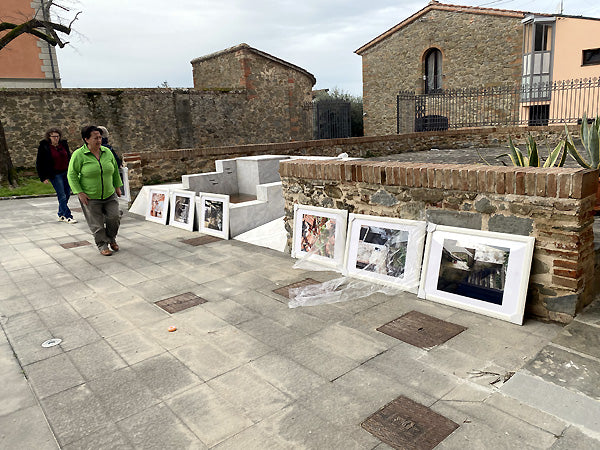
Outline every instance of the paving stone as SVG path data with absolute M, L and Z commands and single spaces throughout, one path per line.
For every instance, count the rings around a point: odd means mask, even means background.
M 9 449 L 21 449 L 54 450 L 59 448 L 53 435 L 45 421 L 44 415 L 41 410 L 37 405 L 24 408 L 7 415 L 0 415 L 0 448 Z
M 500 388 L 503 393 L 518 399 L 522 402 L 572 424 L 585 428 L 593 433 L 600 434 L 600 407 L 597 401 L 554 384 L 545 382 L 540 378 L 525 371 L 517 373 Z
M 242 431 L 254 423 L 207 385 L 203 384 L 185 392 L 171 399 L 166 402 L 173 412 L 209 447 L 213 446 Z
M 305 338 L 280 350 L 281 353 L 298 363 L 330 381 L 334 380 L 358 366 L 359 362 L 324 349 L 317 343 L 308 338 Z
M 108 343 L 127 363 L 131 365 L 162 353 L 166 350 L 159 345 L 151 340 L 138 330 L 135 330 L 110 337 L 106 339 Z
M 234 327 L 225 327 L 207 335 L 204 339 L 218 348 L 226 354 L 230 358 L 239 364 L 243 364 L 250 361 L 255 360 L 272 351 L 274 348 L 261 342 L 244 332 Z
M 311 340 L 331 352 L 356 361 L 363 362 L 386 350 L 386 347 L 368 336 L 350 328 L 335 324 L 325 328 L 311 336 Z
M 20 364 L 23 366 L 52 357 L 64 352 L 60 345 L 48 348 L 44 348 L 40 345 L 45 341 L 56 337 L 51 334 L 49 330 L 41 330 L 39 331 L 33 332 L 15 339 L 10 339 L 10 342 L 13 349 L 18 358 Z
M 163 320 L 167 317 L 167 313 L 153 304 L 150 304 L 143 300 L 139 300 L 130 302 L 118 308 L 118 313 L 122 315 L 126 319 L 135 325 L 140 326 Z
M 224 320 L 231 325 L 238 325 L 241 323 L 258 317 L 258 313 L 255 312 L 239 304 L 232 300 L 224 299 L 225 300 L 208 302 L 202 308 Z
M 538 428 L 528 423 L 523 421 L 483 403 L 477 402 L 446 401 L 442 399 L 431 407 L 435 411 L 462 426 L 465 422 L 469 422 L 477 424 L 479 429 L 484 430 L 482 426 L 486 426 L 496 434 L 503 436 L 506 442 L 502 448 L 511 448 L 507 445 L 513 445 L 517 442 L 524 446 L 532 448 L 545 448 L 549 447 L 554 443 L 556 438 L 553 434 Z
M 138 379 L 151 389 L 155 396 L 162 399 L 170 398 L 177 394 L 203 382 L 203 381 L 175 357 L 169 353 L 166 353 L 150 358 L 131 366 L 135 372 Z
M 126 363 L 103 339 L 90 344 L 68 351 L 67 355 L 79 372 L 83 376 L 86 381 L 104 377 L 117 370 L 126 367 Z
M 239 366 L 241 363 L 232 358 L 225 352 L 221 349 L 199 338 L 195 344 L 185 345 L 171 350 L 172 354 L 181 361 L 193 372 L 205 381 L 213 378 L 229 371 Z
M 557 438 L 556 442 L 552 445 L 551 450 L 569 450 L 573 449 L 584 450 L 595 450 L 600 448 L 600 440 L 589 436 L 580 431 L 576 426 L 570 426 Z
M 248 364 L 249 366 L 258 372 L 260 376 L 269 382 L 279 390 L 294 398 L 298 398 L 318 386 L 328 382 L 326 379 L 307 369 L 279 353 L 269 353 Z M 294 373 L 294 377 L 290 377 L 289 373 Z
M 491 405 L 504 412 L 548 432 L 558 436 L 562 435 L 568 425 L 563 421 L 551 415 L 536 409 L 511 397 L 504 395 L 499 392 L 495 392 L 483 401 L 487 404 Z
M 291 328 L 288 328 L 264 316 L 260 316 L 258 317 L 244 322 L 238 325 L 239 329 L 252 336 L 263 343 L 279 348 L 284 348 L 300 340 L 303 336 Z
M 87 321 L 83 319 L 79 319 L 71 322 L 53 326 L 50 329 L 53 336 L 62 339 L 61 347 L 66 351 L 83 346 L 97 341 L 102 338 Z
M 526 365 L 526 369 L 531 373 L 558 386 L 564 387 L 575 392 L 582 393 L 592 398 L 596 399 L 600 399 L 600 384 L 596 382 L 600 377 L 600 361 L 593 359 L 553 346 L 545 346 L 537 356 Z
M 199 450 L 208 448 L 190 430 L 168 407 L 163 404 L 159 404 L 118 422 L 119 427 L 123 430 L 136 448 L 142 448 L 146 449 L 155 448 L 191 448 Z
M 127 367 L 110 373 L 104 377 L 98 378 L 87 383 L 89 389 L 93 392 L 107 414 L 113 421 L 117 421 L 138 413 L 158 403 L 157 399 L 149 388 L 145 386 L 139 378 L 137 372 Z
M 333 442 L 337 448 L 350 449 L 360 449 L 361 447 L 358 443 L 350 437 L 344 428 L 331 423 L 314 414 L 298 405 L 294 404 L 265 420 L 261 425 L 271 434 L 275 435 L 284 442 L 283 448 L 330 448 Z
M 246 366 L 242 366 L 208 381 L 207 384 L 224 398 L 225 398 L 232 404 L 240 408 L 243 414 L 252 420 L 256 423 L 279 411 L 292 402 L 293 400 L 261 377 L 255 370 Z
M 62 446 L 62 450 L 85 450 L 108 449 L 114 449 L 125 450 L 135 448 L 129 442 L 123 433 L 113 424 L 111 424 L 87 435 L 81 439 L 69 444 Z
M 31 364 L 24 367 L 25 372 L 37 395 L 41 399 L 84 383 L 84 379 L 70 360 L 66 354 L 62 353 L 53 357 L 37 362 Z
M 552 341 L 554 343 L 559 345 L 591 356 L 595 358 L 600 358 L 600 331 L 599 327 L 576 321 L 574 321 L 562 330 Z
M 43 399 L 41 403 L 47 418 L 61 447 L 67 444 L 78 441 L 95 432 L 110 425 L 112 421 L 106 413 L 99 400 L 92 392 L 88 386 L 84 384 Z
M 109 337 L 129 331 L 134 328 L 132 323 L 124 318 L 115 310 L 108 310 L 107 312 L 91 316 L 87 320 L 90 325 L 94 328 L 101 337 Z

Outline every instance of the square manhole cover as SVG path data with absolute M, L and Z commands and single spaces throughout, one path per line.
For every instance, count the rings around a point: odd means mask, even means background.
M 426 407 L 405 397 L 400 396 L 366 419 L 360 426 L 385 443 L 396 449 L 425 450 L 432 449 L 459 427 L 457 424 Z
M 223 240 L 223 239 L 213 236 L 205 235 L 207 236 L 202 236 L 180 241 L 186 244 L 194 246 L 198 246 L 214 242 Z
M 296 288 L 309 286 L 315 284 L 319 284 L 320 282 L 311 278 L 307 278 L 295 283 L 290 284 L 286 286 L 281 287 L 272 291 L 275 293 L 289 299 L 290 295 L 289 290 Z
M 62 247 L 66 249 L 75 248 L 84 246 L 91 245 L 90 242 L 86 241 L 75 241 L 77 242 L 73 242 L 61 244 L 61 248 Z
M 410 344 L 424 349 L 428 349 L 434 347 L 443 343 L 467 329 L 467 328 L 453 323 L 447 322 L 431 316 L 415 311 L 411 311 L 396 319 L 376 329 L 377 330 L 398 339 Z
M 200 297 L 192 293 L 189 292 L 155 302 L 155 304 L 164 310 L 171 314 L 182 311 L 191 307 L 207 302 L 207 300 Z

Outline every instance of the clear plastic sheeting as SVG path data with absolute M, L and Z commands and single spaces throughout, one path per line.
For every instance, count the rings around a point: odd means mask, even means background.
M 290 289 L 290 300 L 287 305 L 291 308 L 306 306 L 314 306 L 349 301 L 367 297 L 375 293 L 382 293 L 386 295 L 396 295 L 400 293 L 398 289 L 388 286 L 361 280 L 354 278 L 343 276 L 321 283 Z M 311 271 L 333 271 L 332 267 L 324 266 L 318 256 L 317 250 L 313 250 L 306 256 L 296 261 L 292 268 Z
M 347 277 L 340 277 L 322 283 L 291 289 L 290 290 L 290 299 L 288 303 L 289 308 L 294 308 L 304 306 L 314 306 L 341 302 L 345 302 L 367 297 L 375 293 L 382 293 L 386 295 L 398 295 L 401 291 L 389 286 L 381 285 Z

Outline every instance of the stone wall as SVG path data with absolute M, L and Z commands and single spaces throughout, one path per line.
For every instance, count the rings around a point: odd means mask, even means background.
M 312 86 L 316 83 L 314 76 L 303 69 L 245 44 L 241 44 L 236 46 L 192 61 L 194 85 L 195 89 L 217 88 L 222 89 L 244 89 L 247 95 L 248 105 L 248 113 L 245 118 L 247 126 L 263 137 L 263 142 L 281 142 L 287 140 L 304 140 L 312 138 L 312 111 L 303 106 L 311 101 Z M 282 129 L 287 131 L 287 139 L 281 139 Z
M 118 153 L 142 153 L 170 149 L 213 147 L 309 139 L 312 135 L 312 115 L 303 105 L 310 100 L 315 78 L 303 69 L 242 44 L 237 50 L 219 52 L 220 57 L 199 58 L 194 64 L 195 89 L 13 89 L 0 91 L 0 119 L 3 124 L 13 163 L 16 167 L 34 167 L 39 142 L 48 128 L 56 126 L 62 129 L 73 150 L 82 145 L 80 131 L 83 126 L 93 124 L 106 126 L 110 132 L 110 142 Z
M 365 135 L 380 135 L 396 133 L 396 96 L 399 90 L 415 91 L 422 94 L 424 87 L 424 55 L 429 48 L 438 48 L 442 54 L 442 89 L 472 88 L 516 83 L 520 80 L 522 45 L 522 32 L 521 17 L 516 17 L 468 12 L 464 8 L 459 11 L 437 10 L 435 5 L 428 12 L 361 52 L 363 71 L 363 103 Z
M 592 301 L 595 292 L 594 281 L 593 207 L 595 203 L 598 183 L 598 171 L 578 169 L 559 169 L 492 167 L 480 165 L 455 165 L 354 161 L 343 162 L 295 160 L 281 162 L 280 169 L 286 206 L 286 227 L 290 245 L 291 241 L 294 203 L 342 209 L 355 213 L 428 221 L 438 224 L 530 236 L 536 239 L 525 312 L 540 318 L 565 323 L 571 321 L 575 314 Z
M 433 148 L 446 149 L 498 147 L 507 147 L 508 137 L 512 137 L 517 145 L 523 142 L 529 132 L 537 139 L 545 138 L 550 145 L 555 144 L 564 132 L 564 127 L 554 126 L 552 127 L 517 127 L 466 129 L 441 132 L 427 132 L 398 135 L 362 137 L 339 139 L 303 141 L 280 143 L 203 148 L 148 152 L 136 152 L 129 155 L 131 161 L 136 161 L 136 170 L 139 174 L 139 178 L 130 181 L 132 191 L 138 190 L 145 184 L 179 180 L 182 175 L 215 171 L 215 160 L 245 156 L 271 154 L 276 155 L 325 156 L 336 156 L 344 152 L 353 157 L 371 157 L 426 150 Z M 573 136 L 577 136 L 577 127 L 573 126 L 570 130 Z
M 247 112 L 245 106 L 246 101 L 244 92 L 195 91 L 184 89 L 111 89 L 94 90 L 85 89 L 13 89 L 0 91 L 0 114 L 14 166 L 33 167 L 39 142 L 48 128 L 56 126 L 62 129 L 73 150 L 82 145 L 80 129 L 87 124 L 105 125 L 110 131 L 110 142 L 119 153 L 135 152 L 151 152 L 159 149 L 195 147 L 210 145 L 231 145 L 252 142 L 264 142 L 261 135 L 245 125 Z

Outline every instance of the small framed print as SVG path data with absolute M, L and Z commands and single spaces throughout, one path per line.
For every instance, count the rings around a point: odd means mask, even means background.
M 388 285 L 414 293 L 418 292 L 423 250 L 426 232 L 426 222 L 355 214 L 350 214 L 348 221 L 348 233 L 344 266 L 345 275 Z
M 337 270 L 341 271 L 343 267 L 348 211 L 294 204 L 294 212 L 292 257 L 299 258 L 309 258 L 316 263 L 332 267 Z
M 123 185 L 121 188 L 121 194 L 122 194 L 119 198 L 119 200 L 127 202 L 131 202 L 131 197 L 129 185 L 128 171 L 128 167 L 120 167 L 119 172 Z
M 201 193 L 198 202 L 199 218 L 199 232 L 211 235 L 225 239 L 229 239 L 229 195 L 206 193 Z
M 169 203 L 169 189 L 156 187 L 149 190 L 149 199 L 145 219 L 162 224 L 167 224 Z
M 428 234 L 423 269 L 419 291 L 419 297 L 435 301 L 518 324 L 522 324 L 535 238 L 523 236 L 435 225 L 430 224 Z
M 180 191 L 176 190 L 171 193 L 171 198 L 170 219 L 169 224 L 173 226 L 185 229 L 189 231 L 193 231 L 195 214 L 195 192 L 191 191 Z

